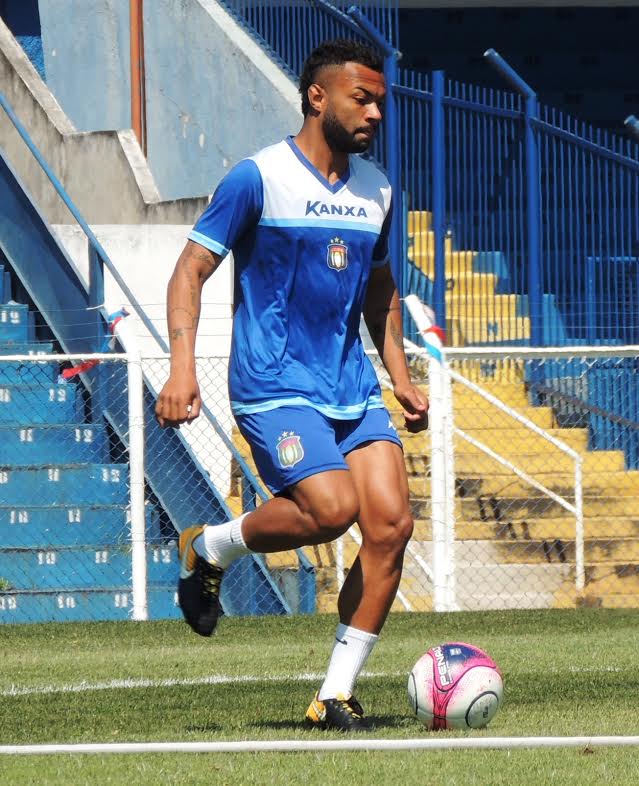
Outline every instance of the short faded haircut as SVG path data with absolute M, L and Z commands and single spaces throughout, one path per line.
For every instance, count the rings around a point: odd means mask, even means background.
M 340 66 L 351 61 L 364 66 L 379 73 L 383 72 L 383 59 L 376 51 L 367 45 L 356 41 L 345 39 L 337 39 L 324 42 L 314 49 L 305 61 L 299 83 L 299 91 L 301 95 L 301 106 L 304 117 L 308 114 L 310 107 L 308 96 L 308 88 L 317 81 L 317 76 L 322 68 L 330 66 Z

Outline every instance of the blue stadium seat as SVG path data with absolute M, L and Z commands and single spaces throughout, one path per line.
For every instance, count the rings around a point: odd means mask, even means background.
M 129 479 L 128 464 L 52 464 L 54 465 L 0 467 L 0 504 L 16 506 L 37 504 L 82 506 L 100 504 L 126 504 L 128 500 L 128 483 Z
M 24 342 L 33 341 L 35 337 L 35 326 L 33 313 L 29 311 L 26 305 L 10 303 L 12 304 L 0 304 L 0 341 L 13 341 Z
M 98 547 L 129 542 L 130 518 L 127 504 L 120 505 L 62 506 L 0 506 L 0 527 L 3 548 L 42 548 L 73 546 L 91 546 Z M 154 506 L 146 506 L 146 532 L 149 543 L 156 544 L 161 541 L 159 514 Z
M 17 424 L 21 425 L 42 424 L 63 424 L 76 423 L 81 424 L 84 419 L 83 405 L 78 386 L 74 384 L 52 384 L 45 386 L 30 383 L 15 385 L 8 384 L 0 386 L 0 424 Z
M 11 465 L 27 465 L 50 464 L 62 461 L 67 462 L 86 462 L 97 463 L 108 460 L 108 444 L 106 431 L 104 425 L 76 423 L 44 423 L 16 426 L 0 424 L 0 466 Z
M 64 548 L 53 546 L 40 549 L 24 549 L 0 548 L 0 576 L 3 580 L 3 586 L 15 591 L 34 590 L 66 590 L 118 588 L 127 586 L 131 579 L 132 562 L 130 545 L 106 545 L 102 547 Z M 147 568 L 148 582 L 156 584 L 170 584 L 174 588 L 178 575 L 178 566 L 175 546 L 156 546 L 147 549 Z
M 46 361 L 37 362 L 37 356 L 51 354 L 54 346 L 50 343 L 29 342 L 25 343 L 12 343 L 0 342 L 0 356 L 15 355 L 34 355 L 34 362 L 16 361 L 0 362 L 0 385 L 21 383 L 30 384 L 45 384 L 56 382 L 59 372 L 55 365 Z

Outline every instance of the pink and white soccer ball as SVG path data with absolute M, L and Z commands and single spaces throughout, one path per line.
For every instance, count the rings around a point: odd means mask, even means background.
M 474 645 L 457 642 L 449 642 L 431 648 L 417 661 L 409 676 L 408 689 L 410 703 L 417 717 L 431 730 L 483 728 L 491 721 L 501 704 L 503 695 L 503 680 L 499 668 L 489 655 Z

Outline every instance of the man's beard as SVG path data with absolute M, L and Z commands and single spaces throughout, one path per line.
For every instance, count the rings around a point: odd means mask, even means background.
M 372 140 L 372 137 L 364 137 L 359 141 L 355 139 L 354 133 L 350 132 L 338 121 L 336 117 L 331 111 L 327 111 L 322 121 L 322 128 L 324 136 L 329 147 L 333 152 L 344 153 L 361 153 L 367 150 Z

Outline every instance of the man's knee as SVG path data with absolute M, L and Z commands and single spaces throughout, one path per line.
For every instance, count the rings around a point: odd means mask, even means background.
M 313 512 L 313 516 L 317 530 L 318 538 L 323 542 L 329 542 L 346 533 L 359 516 L 359 503 L 354 489 L 352 493 L 342 494 L 339 498 L 333 497 L 325 499 Z
M 364 541 L 370 546 L 381 552 L 403 552 L 412 536 L 413 530 L 413 519 L 409 509 L 403 509 L 380 517 L 376 524 L 366 529 L 364 533 Z

